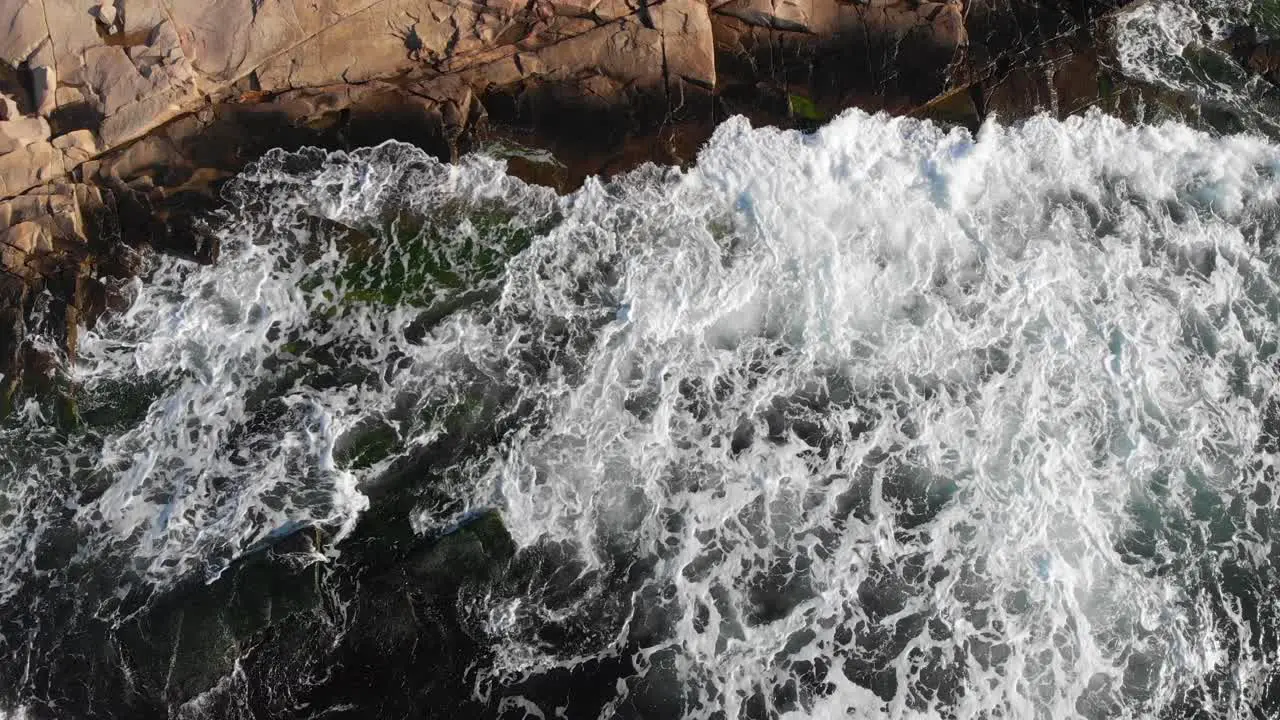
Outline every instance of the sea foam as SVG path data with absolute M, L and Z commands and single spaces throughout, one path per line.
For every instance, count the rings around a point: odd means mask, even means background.
M 18 561 L 2 571 L 7 601 L 57 575 L 38 556 L 48 532 L 73 530 L 78 563 L 118 562 L 122 587 L 165 587 L 192 575 L 209 577 L 286 526 L 326 527 L 336 553 L 376 499 L 398 491 L 405 460 L 437 448 L 435 464 L 414 467 L 426 489 L 410 511 L 418 533 L 441 532 L 476 508 L 495 507 L 522 551 L 557 558 L 557 573 L 464 592 L 459 614 L 496 655 L 474 673 L 476 695 L 527 708 L 548 702 L 526 680 L 621 654 L 636 668 L 597 709 L 602 718 L 642 706 L 685 717 L 837 717 L 1175 717 L 1192 705 L 1231 718 L 1261 707 L 1276 671 L 1274 512 L 1280 148 L 1254 135 L 1214 137 L 1174 124 L 1135 128 L 1101 115 L 986 126 L 977 133 L 849 110 L 812 135 L 725 122 L 688 171 L 649 166 L 561 197 L 506 176 L 500 161 L 474 156 L 448 166 L 398 143 L 350 153 L 271 153 L 232 185 L 215 268 L 162 259 L 130 310 L 86 334 L 74 375 L 91 416 L 96 402 L 118 405 L 121 386 L 142 399 L 136 415 L 102 421 L 68 440 L 51 430 L 38 405 L 2 429 L 7 484 L 0 547 Z M 94 491 L 50 480 L 62 468 Z M 459 432 L 489 438 L 481 448 L 458 445 Z

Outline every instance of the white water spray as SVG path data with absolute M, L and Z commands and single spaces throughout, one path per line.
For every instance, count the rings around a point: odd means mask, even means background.
M 688 717 L 1154 717 L 1195 704 L 1232 718 L 1258 707 L 1277 662 L 1275 617 L 1257 606 L 1279 587 L 1269 524 L 1277 493 L 1272 451 L 1280 294 L 1275 244 L 1280 221 L 1280 149 L 1253 136 L 1215 138 L 1175 125 L 1134 129 L 1099 115 L 967 132 L 851 111 L 811 136 L 725 122 L 689 172 L 648 167 L 562 198 L 504 176 L 500 163 L 477 157 L 446 167 L 398 144 L 351 154 L 272 155 L 246 175 L 223 228 L 224 258 L 215 269 L 166 263 L 141 290 L 134 308 L 86 338 L 77 378 L 89 395 L 138 378 L 162 377 L 142 415 L 101 431 L 103 489 L 69 508 L 84 551 L 127 556 L 139 582 L 159 584 L 218 567 L 284 528 L 314 523 L 346 534 L 405 459 L 468 426 L 503 428 L 488 446 L 422 470 L 432 487 L 413 511 L 417 529 L 431 533 L 476 507 L 496 506 L 520 547 L 558 555 L 561 573 L 466 595 L 463 617 L 498 653 L 477 675 L 476 693 L 508 692 L 532 676 L 623 653 L 639 670 L 617 686 L 599 715 L 645 706 Z M 6 487 L 8 506 L 57 523 L 35 462 Z M 7 577 L 11 593 L 39 566 L 37 526 L 7 525 L 0 541 L 21 562 Z

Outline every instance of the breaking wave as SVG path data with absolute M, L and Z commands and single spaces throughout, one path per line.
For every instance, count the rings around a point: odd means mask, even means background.
M 127 311 L 88 333 L 67 380 L 78 388 L 77 423 L 55 423 L 49 404 L 33 398 L 0 428 L 2 479 L 0 603 L 32 603 L 86 581 L 76 568 L 112 567 L 95 614 L 127 613 L 130 593 L 159 591 L 188 576 L 215 577 L 229 562 L 295 527 L 325 527 L 333 558 L 364 516 L 394 494 L 418 534 L 441 532 L 480 508 L 496 508 L 521 551 L 555 559 L 554 575 L 466 588 L 459 615 L 495 654 L 474 673 L 474 696 L 551 718 L 557 709 L 535 679 L 604 658 L 623 657 L 635 668 L 593 705 L 592 713 L 698 718 L 863 716 L 920 717 L 1238 717 L 1277 706 L 1277 610 L 1277 348 L 1280 341 L 1280 149 L 1255 136 L 1212 137 L 1175 124 L 1133 128 L 1099 114 L 968 132 L 850 110 L 814 134 L 752 128 L 741 118 L 725 122 L 688 172 L 650 166 L 562 197 L 506 176 L 501 161 L 478 156 L 445 166 L 404 144 L 346 153 L 271 153 L 234 182 L 217 228 L 223 257 L 212 269 L 162 259 Z M 429 474 L 406 476 L 406 458 L 426 458 Z

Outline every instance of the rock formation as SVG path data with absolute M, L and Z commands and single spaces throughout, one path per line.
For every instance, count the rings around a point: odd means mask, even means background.
M 1091 21 L 1120 0 L 1064 4 L 1007 0 L 455 0 L 3 0 L 0 11 L 0 225 L 6 286 L 43 290 L 51 268 L 70 269 L 98 282 L 122 271 L 119 246 L 149 245 L 209 261 L 215 251 L 192 238 L 189 216 L 214 202 L 212 186 L 272 146 L 367 144 L 394 137 L 418 143 L 447 159 L 488 127 L 514 129 L 570 158 L 571 184 L 587 173 L 616 170 L 644 159 L 687 160 L 718 119 L 739 111 L 776 123 L 803 122 L 851 105 L 908 112 L 953 86 L 1008 73 L 1014 65 L 1040 62 L 1041 47 L 1089 29 Z M 11 380 L 16 368 L 9 362 L 0 369 Z
M 60 0 L 0 0 L 0 327 L 0 416 L 19 385 L 44 382 L 48 361 L 27 338 L 39 334 L 74 355 L 77 331 L 109 309 L 122 307 L 121 283 L 139 273 L 145 250 L 165 251 L 205 263 L 217 261 L 218 246 L 201 228 L 200 213 L 217 205 L 219 184 L 272 147 L 369 145 L 394 136 L 448 160 L 489 136 L 553 149 L 566 167 L 551 172 L 512 161 L 512 170 L 565 188 L 589 173 L 619 171 L 644 160 L 687 162 L 718 120 L 736 112 L 777 124 L 809 126 L 852 104 L 974 126 L 992 112 L 1010 120 L 1037 110 L 1066 115 L 1096 104 L 1121 112 L 1135 98 L 1108 67 L 1105 19 L 1123 0 L 966 0 Z M 406 668 L 424 664 L 416 637 L 435 621 L 452 666 L 432 671 L 456 681 L 464 673 L 468 639 L 449 623 L 451 583 L 490 577 L 497 564 L 515 565 L 502 582 L 550 574 L 555 548 L 541 548 L 513 560 L 514 549 L 495 515 L 436 542 L 403 533 L 400 555 L 367 572 L 350 622 L 356 629 L 334 644 L 316 567 L 280 567 L 315 550 L 301 531 L 269 551 L 244 558 L 213 587 L 183 589 L 146 607 L 119 629 L 82 617 L 82 635 L 67 639 L 37 633 L 50 651 L 83 646 L 26 681 L 25 696 L 52 714 L 164 718 L 224 680 L 239 657 L 250 687 L 273 688 L 279 667 L 310 673 L 308 651 L 341 660 L 327 703 L 344 708 L 348 691 L 383 696 L 386 716 L 426 716 L 443 697 Z M 1241 40 L 1234 48 L 1260 74 L 1280 80 L 1280 52 L 1270 43 Z M 361 521 L 386 550 L 390 522 L 371 511 Z M 256 707 L 282 708 L 296 700 L 286 695 L 245 700 Z M 403 673 L 382 677 L 369 658 L 394 658 Z M 611 683 L 609 667 L 592 667 L 584 682 Z M 0 669 L 0 692 L 13 685 L 18 668 Z M 129 691 L 107 699 L 93 694 L 129 683 Z M 397 686 L 406 676 L 421 684 L 411 693 Z
M 651 137 L 655 129 L 693 118 L 701 128 L 685 142 L 686 155 L 726 111 L 780 109 L 786 118 L 790 92 L 816 95 L 830 109 L 881 97 L 876 106 L 905 109 L 937 93 L 969 37 L 961 2 L 790 0 L 775 3 L 745 0 L 249 0 L 3 0 L 0 11 L 0 248 L 6 311 L 18 328 L 31 320 L 30 298 L 50 288 L 67 314 L 57 321 L 66 337 L 97 311 L 82 298 L 102 296 L 110 278 L 131 273 L 128 248 L 147 245 L 208 261 L 217 253 L 191 225 L 191 217 L 215 202 L 214 185 L 272 146 L 369 144 L 393 137 L 413 141 L 447 159 L 487 126 L 532 129 L 542 143 L 601 141 L 589 148 L 567 150 L 588 159 L 575 175 L 615 168 L 654 154 L 652 149 L 615 147 L 621 138 Z M 22 361 L 11 339 L 0 350 L 0 373 L 12 387 Z

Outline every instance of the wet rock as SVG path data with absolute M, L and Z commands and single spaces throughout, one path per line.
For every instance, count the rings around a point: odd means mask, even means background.
M 803 0 L 795 2 L 772 3 L 747 0 L 711 3 L 718 63 L 730 86 L 740 86 L 739 93 L 760 82 L 781 84 L 783 98 L 789 94 L 788 84 L 804 88 L 807 97 L 844 107 L 852 103 L 875 109 L 925 100 L 943 90 L 951 63 L 969 39 L 959 2 L 923 2 L 846 3 L 835 0 Z
M 306 529 L 283 539 L 268 552 L 253 554 L 236 564 L 211 585 L 196 584 L 159 601 L 119 630 L 119 643 L 135 692 L 145 696 L 151 705 L 177 707 L 211 688 L 230 673 L 235 663 L 255 635 L 274 624 L 285 622 L 313 608 L 320 600 L 322 568 L 315 564 L 313 530 Z
M 550 150 L 565 162 L 548 166 L 513 157 L 512 171 L 566 190 L 591 174 L 612 174 L 650 160 L 678 164 L 689 161 L 723 115 L 743 111 L 757 121 L 810 128 L 848 105 L 900 110 L 974 126 L 994 111 L 1009 118 L 1044 109 L 1074 113 L 1110 94 L 1097 55 L 1088 52 L 1097 18 L 1122 2 L 1095 0 L 1065 6 L 1028 0 L 838 2 L 834 0 L 671 0 L 639 5 L 613 0 L 446 4 L 430 0 L 216 3 L 101 0 L 84 6 L 28 0 L 1 7 L 0 89 L 14 97 L 0 112 L 0 215 L 11 215 L 1 228 L 30 219 L 4 209 L 28 195 L 54 197 L 69 174 L 81 185 L 110 188 L 111 201 L 98 203 L 89 229 L 83 207 L 43 212 L 49 251 L 34 273 L 84 266 L 89 274 L 125 275 L 138 261 L 130 248 L 147 246 L 204 262 L 216 261 L 218 247 L 198 217 L 218 204 L 220 184 L 271 147 L 353 147 L 392 138 L 410 141 L 447 160 L 495 136 Z M 10 265 L 32 268 L 15 248 L 7 256 Z M 948 87 L 944 101 L 921 104 Z
M 271 539 L 270 546 L 242 557 L 211 584 L 193 582 L 152 601 L 116 629 L 102 619 L 82 617 L 83 626 L 70 642 L 84 642 L 67 663 L 53 667 L 49 691 L 69 685 L 79 688 L 57 696 L 59 713 L 81 716 L 132 718 L 171 717 L 202 708 L 220 717 L 216 708 L 233 706 L 277 718 L 301 717 L 301 710 L 363 713 L 352 717 L 427 716 L 471 701 L 461 675 L 482 648 L 459 614 L 459 593 L 499 578 L 515 549 L 497 514 L 482 511 L 440 537 L 418 540 L 417 547 L 384 569 L 372 573 L 340 558 L 337 565 L 316 562 L 324 534 L 305 527 Z M 365 538 L 375 546 L 351 548 L 350 555 L 380 551 L 377 538 Z M 53 697 L 27 697 L 39 709 Z
M 496 513 L 482 512 L 464 521 L 459 527 L 409 553 L 400 563 L 378 576 L 369 578 L 338 648 L 328 660 L 333 675 L 306 692 L 311 707 L 334 708 L 341 717 L 419 717 L 453 712 L 476 713 L 465 676 L 467 669 L 484 651 L 483 642 L 460 614 L 463 592 L 484 593 L 483 588 L 500 578 L 516 549 Z
M 501 568 L 501 563 L 511 558 L 516 549 L 497 512 L 483 511 L 464 520 L 455 528 L 445 533 L 438 541 L 409 557 L 404 566 L 408 575 L 423 586 L 438 592 L 452 592 L 464 583 L 482 580 Z
M 1270 41 L 1257 45 L 1249 54 L 1247 60 L 1247 66 L 1253 71 L 1261 75 L 1274 84 L 1280 84 L 1280 42 Z
M 0 391 L 6 400 L 17 384 L 21 358 L 20 349 L 25 336 L 25 324 L 22 312 L 28 293 L 28 286 L 21 278 L 6 272 L 0 272 L 0 375 L 4 376 L 0 383 Z

